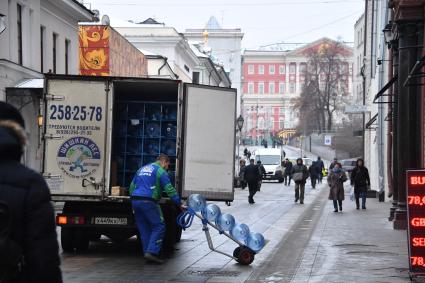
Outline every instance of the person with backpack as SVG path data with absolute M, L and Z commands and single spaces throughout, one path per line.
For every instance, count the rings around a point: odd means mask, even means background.
M 366 197 L 368 189 L 370 185 L 370 180 L 368 170 L 364 165 L 364 163 L 363 159 L 358 158 L 356 162 L 356 166 L 351 173 L 350 182 L 351 180 L 351 185 L 354 186 L 354 193 L 356 204 L 357 211 L 360 207 L 359 198 L 362 198 L 362 209 L 366 209 Z
M 0 101 L 0 229 L 0 282 L 49 282 L 54 283 L 62 281 L 54 212 L 51 202 L 50 192 L 46 183 L 41 175 L 21 164 L 20 162 L 26 142 L 25 123 L 20 113 L 14 106 Z
M 338 212 L 338 207 L 340 212 L 341 210 L 342 212 L 342 202 L 345 198 L 344 187 L 343 183 L 348 180 L 345 171 L 340 167 L 342 167 L 340 163 L 336 161 L 333 168 L 330 172 L 327 179 L 329 187 L 330 187 L 329 200 L 333 201 L 334 208 L 334 212 Z
M 265 179 L 266 173 L 265 167 L 262 165 L 261 160 L 259 160 L 257 161 L 257 165 L 260 175 L 260 179 L 258 183 L 258 189 L 256 190 L 260 191 L 262 183 L 262 180 Z
M 309 176 L 309 173 L 307 168 L 303 163 L 303 162 L 302 158 L 298 158 L 296 161 L 296 166 L 295 164 L 292 168 L 291 176 L 295 183 L 295 202 L 299 202 L 297 201 L 300 200 L 300 204 L 304 204 L 304 199 L 305 185 L 306 181 Z

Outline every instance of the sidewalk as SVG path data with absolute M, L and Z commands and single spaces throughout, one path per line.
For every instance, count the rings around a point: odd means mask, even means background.
M 367 199 L 367 210 L 356 210 L 354 202 L 351 202 L 347 195 L 343 205 L 344 212 L 340 213 L 334 213 L 331 201 L 327 202 L 319 221 L 306 248 L 298 268 L 291 282 L 372 282 L 409 282 L 408 271 L 407 238 L 407 231 L 397 231 L 392 229 L 392 223 L 387 220 L 391 203 L 380 203 L 373 199 Z

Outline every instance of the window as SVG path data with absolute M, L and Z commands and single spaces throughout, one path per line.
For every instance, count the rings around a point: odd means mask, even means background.
M 44 53 L 45 31 L 45 27 L 41 26 L 40 27 L 40 70 L 42 74 L 44 71 Z
M 251 82 L 249 82 L 248 85 L 248 94 L 253 94 L 254 92 L 254 84 Z
M 286 65 L 279 65 L 279 74 L 285 74 L 285 68 L 286 70 L 285 66 Z
M 295 87 L 295 82 L 290 82 L 289 87 L 290 88 L 289 91 L 291 94 L 294 94 L 296 90 Z
M 252 123 L 253 121 L 251 116 L 248 116 L 247 121 L 247 129 L 245 130 L 249 130 L 248 131 L 252 129 L 253 127 L 253 123 Z
M 17 4 L 17 34 L 18 52 L 18 64 L 22 65 L 23 63 L 22 41 L 22 6 L 19 4 Z
M 260 94 L 264 94 L 264 84 L 265 83 L 261 82 L 259 83 L 258 84 L 258 93 Z
M 264 65 L 259 65 L 258 68 L 258 73 L 260 74 L 264 74 Z
M 248 64 L 248 74 L 254 74 L 254 65 L 250 64 L 249 66 Z
M 269 65 L 269 74 L 275 74 L 275 66 L 273 65 Z
M 306 63 L 301 63 L 299 69 L 300 74 L 304 75 L 306 71 Z
M 265 122 L 264 117 L 259 117 L 258 120 L 258 127 L 259 129 L 264 130 L 265 128 Z
M 70 40 L 66 39 L 65 40 L 65 74 L 68 74 L 69 72 L 69 54 Z
M 280 107 L 279 110 L 279 111 L 280 114 L 284 114 L 285 112 L 285 108 L 284 107 Z
M 291 74 L 295 74 L 296 72 L 296 63 L 291 63 L 289 67 L 289 73 Z
M 200 72 L 193 72 L 192 75 L 192 82 L 195 84 L 199 84 L 200 78 Z
M 269 127 L 268 128 L 273 130 L 274 128 L 274 122 L 275 122 L 273 117 L 271 117 L 269 121 Z
M 279 119 L 279 129 L 284 129 L 284 119 L 285 118 L 281 117 Z
M 284 82 L 280 82 L 279 85 L 279 94 L 284 94 L 285 92 L 285 83 Z
M 275 83 L 273 82 L 269 82 L 269 92 L 270 94 L 274 94 L 275 92 Z
M 53 57 L 53 73 L 57 74 L 56 73 L 57 69 L 57 60 L 56 62 L 57 56 L 57 41 L 58 35 L 55 33 L 53 33 L 53 50 L 52 48 L 53 54 L 52 53 Z

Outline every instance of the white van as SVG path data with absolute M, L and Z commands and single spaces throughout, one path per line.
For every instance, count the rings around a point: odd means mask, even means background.
M 277 148 L 261 148 L 256 150 L 255 151 L 255 162 L 260 160 L 266 171 L 265 179 L 270 180 L 278 180 L 280 183 L 283 182 L 283 175 L 282 164 L 283 158 L 281 149 Z

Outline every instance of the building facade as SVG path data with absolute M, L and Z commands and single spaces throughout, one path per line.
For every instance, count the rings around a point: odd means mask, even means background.
M 294 99 L 299 97 L 305 82 L 304 73 L 307 67 L 307 63 L 308 59 L 305 51 L 311 48 L 318 48 L 323 44 L 327 44 L 330 39 L 323 38 L 305 46 L 289 51 L 246 50 L 243 55 L 242 72 L 242 111 L 245 121 L 243 136 L 246 142 L 252 144 L 260 144 L 262 140 L 266 140 L 270 143 L 282 131 L 293 132 L 294 128 L 297 127 L 300 114 L 294 108 Z M 352 81 L 351 76 L 347 76 L 348 95 L 351 95 Z M 351 55 L 343 60 L 345 59 L 351 70 L 352 60 Z M 351 48 L 345 47 L 351 54 Z
M 0 2 L 0 14 L 6 15 L 6 28 L 0 35 L 0 100 L 5 100 L 15 105 L 21 112 L 25 120 L 29 142 L 24 153 L 24 163 L 37 171 L 41 171 L 42 151 L 42 143 L 39 135 L 40 129 L 38 118 L 41 113 L 41 99 L 43 84 L 42 80 L 36 81 L 30 81 L 38 78 L 42 78 L 42 74 L 49 72 L 61 74 L 78 74 L 79 70 L 78 52 L 79 48 L 78 37 L 78 21 L 92 21 L 95 14 L 75 0 L 64 0 L 60 1 L 48 0 L 9 0 Z
M 222 65 L 227 73 L 232 83 L 232 87 L 237 89 L 238 97 L 237 111 L 239 116 L 240 112 L 241 86 L 242 88 L 241 77 L 242 73 L 241 70 L 242 62 L 241 47 L 241 43 L 244 35 L 240 28 L 226 29 L 228 28 L 222 28 L 215 17 L 211 17 L 203 29 L 186 29 L 184 36 L 190 41 L 202 43 L 211 48 L 211 57 Z
M 364 59 L 364 26 L 365 28 L 364 14 L 362 14 L 356 22 L 354 26 L 354 35 L 353 58 L 353 86 L 352 93 L 355 100 L 356 104 L 363 102 L 363 85 L 362 68 L 364 65 L 363 61 Z

